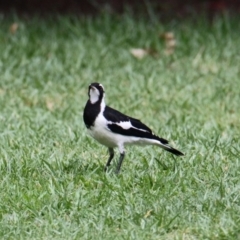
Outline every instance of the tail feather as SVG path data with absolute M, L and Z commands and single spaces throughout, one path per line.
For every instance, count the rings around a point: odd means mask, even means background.
M 165 150 L 177 156 L 182 156 L 185 154 L 180 151 L 174 148 L 169 145 L 167 140 L 162 138 L 158 138 L 158 140 L 160 143 L 160 147 L 161 147 Z
M 170 147 L 163 147 L 165 150 L 177 156 L 182 156 L 185 154 L 176 149 L 169 146 Z

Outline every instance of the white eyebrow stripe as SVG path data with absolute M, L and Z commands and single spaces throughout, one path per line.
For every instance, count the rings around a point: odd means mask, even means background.
M 104 88 L 102 84 L 99 84 L 99 86 L 101 86 L 104 91 Z

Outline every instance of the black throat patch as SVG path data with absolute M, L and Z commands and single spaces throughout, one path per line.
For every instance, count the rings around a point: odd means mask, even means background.
M 84 109 L 83 118 L 85 124 L 87 128 L 91 128 L 89 127 L 94 126 L 94 123 L 97 117 L 101 110 L 100 103 L 100 101 L 97 101 L 97 102 L 93 104 L 88 100 Z

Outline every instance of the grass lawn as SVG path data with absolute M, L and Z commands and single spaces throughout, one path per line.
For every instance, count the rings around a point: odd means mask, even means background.
M 227 16 L 219 17 L 210 23 L 202 18 L 191 20 L 159 22 L 154 17 L 146 19 L 133 19 L 129 13 L 120 17 L 107 14 L 94 18 L 54 17 L 46 20 L 35 18 L 1 17 L 0 40 L 0 221 L 0 239 L 7 239 L 236 239 L 240 237 L 240 61 L 239 19 Z M 183 158 L 177 158 L 157 147 L 128 147 L 120 176 L 113 174 L 119 154 L 116 150 L 115 161 L 106 174 L 103 169 L 108 157 L 107 148 L 99 144 L 88 136 L 82 118 L 83 109 L 87 100 L 87 89 L 90 82 L 101 82 L 105 87 L 107 103 L 125 113 L 140 119 L 153 129 L 156 134 L 170 140 L 171 144 L 186 154 Z M 173 32 L 177 44 L 172 54 L 165 54 L 165 41 L 159 38 L 160 33 Z M 156 49 L 157 54 L 145 56 L 141 61 L 130 54 L 132 48 Z M 16 25 L 9 32 L 9 28 L 15 21 Z

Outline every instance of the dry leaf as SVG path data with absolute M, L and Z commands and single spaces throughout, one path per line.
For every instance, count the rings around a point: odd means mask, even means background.
M 171 40 L 166 41 L 166 48 L 175 48 L 176 44 L 176 40 L 175 39 L 171 39 Z
M 151 214 L 151 213 L 153 210 L 152 209 L 148 211 L 147 212 L 144 216 L 144 218 L 148 218 Z
M 154 56 L 152 57 L 156 57 L 158 56 L 158 52 L 156 50 L 152 49 L 130 49 L 131 54 L 135 57 L 139 59 L 141 59 L 146 56 L 149 55 Z
M 45 101 L 46 105 L 46 106 L 49 111 L 53 111 L 54 109 L 54 102 L 52 100 L 48 99 Z
M 5 92 L 5 90 L 1 88 L 0 89 L 0 95 L 3 95 Z
M 139 59 L 141 59 L 147 55 L 148 55 L 148 51 L 146 49 L 142 49 L 138 48 L 140 49 L 130 49 L 131 54 L 135 57 Z
M 175 39 L 174 33 L 172 32 L 164 32 L 166 33 L 163 33 L 160 35 L 164 40 L 169 41 L 167 40 Z
M 165 43 L 165 48 L 164 52 L 166 55 L 170 55 L 174 53 L 176 45 L 176 41 L 175 36 L 173 32 L 167 32 L 160 34 L 160 37 L 164 39 Z
M 19 26 L 18 23 L 14 23 L 10 26 L 9 31 L 13 34 L 15 34 L 18 29 Z

